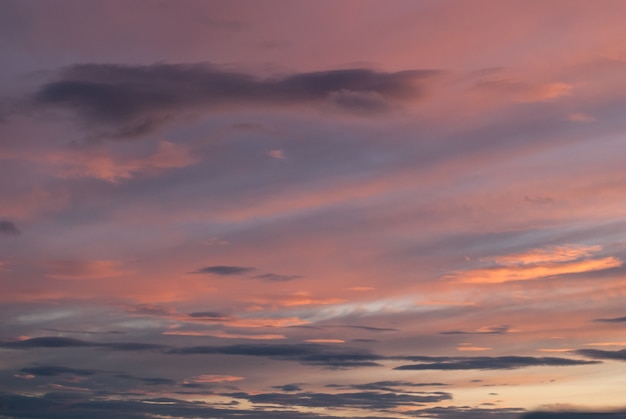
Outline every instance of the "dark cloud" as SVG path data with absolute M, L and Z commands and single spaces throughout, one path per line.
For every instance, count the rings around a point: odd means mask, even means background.
M 264 274 L 255 276 L 255 278 L 271 281 L 282 282 L 302 278 L 302 276 L 298 275 L 284 275 L 271 273 L 268 273 Z
M 503 357 L 451 357 L 447 358 L 437 357 L 406 357 L 421 361 L 424 363 L 409 365 L 405 365 L 393 368 L 397 370 L 484 370 L 507 369 L 513 369 L 536 366 L 564 366 L 585 365 L 599 363 L 596 361 L 588 361 L 563 358 L 548 357 L 501 356 Z
M 95 374 L 97 372 L 95 370 L 91 370 L 71 368 L 60 366 L 53 366 L 39 366 L 22 368 L 20 372 L 37 376 L 58 376 L 66 374 L 76 375 L 81 376 L 90 376 Z
M 255 271 L 255 268 L 250 267 L 230 266 L 219 265 L 215 266 L 210 266 L 198 269 L 198 270 L 191 273 L 202 273 L 220 275 L 225 276 L 246 274 Z
M 611 351 L 592 349 L 582 349 L 574 351 L 578 354 L 586 357 L 594 359 L 611 360 L 615 360 L 626 361 L 626 349 L 615 351 Z
M 139 381 L 143 384 L 147 386 L 166 385 L 175 385 L 176 381 L 167 378 L 153 377 L 145 378 L 147 377 L 138 377 L 128 374 L 116 374 L 115 377 L 130 380 L 134 380 Z
M 620 317 L 618 318 L 600 318 L 592 320 L 595 322 L 616 323 L 626 322 L 626 317 Z
M 481 419 L 485 418 L 502 419 L 518 419 L 520 414 L 524 412 L 524 409 L 516 408 L 497 408 L 489 409 L 464 406 L 449 406 L 445 407 L 436 407 L 405 412 L 405 414 L 421 418 L 426 417 L 434 419 Z
M 277 386 L 273 386 L 272 388 L 281 390 L 285 392 L 291 392 L 302 391 L 302 388 L 299 386 L 301 385 L 293 384 L 285 384 L 287 385 Z
M 59 337 L 37 337 L 39 338 L 34 338 L 15 341 L 10 341 L 0 342 L 0 347 L 15 349 L 51 348 L 90 347 L 97 346 L 97 344 L 90 342 L 71 338 Z
M 0 235 L 16 236 L 20 234 L 21 234 L 21 232 L 14 223 L 10 221 L 0 220 Z
M 224 394 L 226 396 L 244 399 L 253 403 L 292 406 L 327 408 L 387 409 L 392 409 L 404 406 L 418 406 L 424 403 L 434 403 L 452 399 L 452 394 L 444 392 L 431 392 L 404 394 L 369 392 L 335 393 L 336 394 L 325 393 L 303 392 L 294 394 L 276 393 L 249 394 L 241 392 Z
M 188 401 L 171 398 L 143 398 L 139 400 L 129 399 L 125 400 L 97 398 L 86 399 L 87 395 L 67 394 L 59 398 L 59 393 L 49 393 L 42 396 L 29 396 L 13 393 L 0 393 L 0 405 L 3 416 L 13 418 L 39 419 L 43 418 L 50 419 L 152 419 L 156 417 L 188 418 L 255 419 L 340 419 L 340 417 L 320 414 L 300 412 L 289 409 L 274 410 L 276 409 L 243 410 L 234 408 L 235 404 L 229 404 L 222 409 L 218 403 L 209 404 L 198 401 Z M 393 419 L 392 417 L 368 416 L 367 419 Z
M 69 348 L 94 347 L 108 349 L 118 351 L 132 351 L 155 350 L 161 350 L 167 348 L 166 346 L 157 344 L 130 342 L 99 343 L 70 338 L 60 337 L 40 337 L 15 341 L 4 341 L 0 342 L 0 347 L 11 349 L 26 349 L 49 348 Z
M 226 315 L 218 312 L 206 311 L 208 312 L 193 312 L 188 314 L 188 316 L 194 318 L 213 319 L 220 320 L 227 319 L 230 317 Z
M 358 390 L 387 391 L 390 392 L 407 392 L 402 390 L 403 387 L 429 387 L 446 386 L 447 384 L 437 382 L 423 383 L 416 383 L 404 381 L 380 381 L 376 382 L 361 384 L 356 384 L 344 385 L 332 384 L 326 385 L 326 387 L 343 388 L 348 388 Z
M 136 137 L 152 132 L 157 126 L 183 112 L 220 110 L 244 106 L 290 106 L 304 104 L 330 103 L 340 108 L 359 113 L 379 113 L 387 110 L 396 101 L 420 97 L 423 91 L 417 83 L 439 72 L 430 70 L 413 70 L 389 73 L 363 69 L 348 69 L 302 73 L 264 79 L 206 64 L 159 64 L 140 66 L 132 66 L 105 64 L 79 64 L 60 70 L 55 80 L 41 86 L 33 96 L 34 105 L 45 107 L 60 107 L 72 110 L 86 123 L 96 125 L 113 137 Z
M 56 332 L 63 333 L 89 334 L 95 334 L 93 335 L 104 334 L 114 334 L 116 335 L 120 334 L 124 334 L 127 332 L 111 330 L 113 331 L 95 331 L 73 330 L 61 329 L 51 328 L 41 328 L 41 330 Z
M 351 328 L 358 329 L 375 332 L 377 332 L 398 331 L 398 329 L 392 328 L 384 328 L 368 326 L 354 325 L 329 325 L 323 327 L 330 328 Z
M 313 344 L 239 344 L 224 346 L 198 346 L 169 349 L 168 353 L 183 355 L 206 354 L 214 354 L 267 357 L 276 359 L 297 361 L 304 364 L 333 368 L 346 368 L 379 366 L 378 362 L 386 357 L 358 350 Z
M 573 411 L 567 412 L 568 411 L 552 412 L 532 412 L 524 415 L 519 419 L 626 419 L 626 410 L 621 411 L 607 412 L 577 412 Z

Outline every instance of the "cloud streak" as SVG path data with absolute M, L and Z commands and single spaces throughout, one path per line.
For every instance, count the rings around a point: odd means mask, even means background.
M 360 68 L 300 73 L 265 79 L 207 64 L 158 64 L 139 66 L 104 64 L 78 64 L 60 70 L 55 80 L 41 86 L 32 99 L 35 106 L 49 108 L 64 108 L 73 111 L 85 122 L 101 127 L 107 135 L 114 137 L 137 137 L 153 132 L 158 126 L 182 113 L 202 111 L 214 111 L 242 107 L 310 105 L 333 104 L 340 109 L 360 113 L 377 114 L 385 111 L 397 101 L 419 98 L 423 93 L 419 83 L 439 72 L 431 70 L 411 70 L 389 73 Z
M 547 357 L 505 356 L 499 357 L 475 357 L 467 358 L 461 357 L 457 358 L 453 357 L 447 358 L 427 357 L 423 357 L 424 362 L 417 364 L 399 366 L 393 369 L 400 370 L 502 370 L 506 370 L 539 366 L 571 366 L 595 364 L 598 362 L 563 358 Z

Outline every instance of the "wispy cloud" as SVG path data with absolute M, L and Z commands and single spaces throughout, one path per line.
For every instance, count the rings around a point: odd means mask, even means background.
M 496 265 L 482 268 L 460 271 L 450 274 L 448 278 L 465 283 L 498 283 L 531 280 L 561 275 L 598 271 L 622 266 L 624 262 L 615 256 L 597 257 L 591 257 L 592 254 L 599 252 L 602 248 L 598 246 L 556 246 L 547 248 L 535 249 L 522 253 L 487 258 L 483 260 Z

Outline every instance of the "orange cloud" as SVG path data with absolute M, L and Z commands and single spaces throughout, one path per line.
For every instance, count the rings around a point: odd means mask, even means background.
M 496 264 L 508 266 L 513 265 L 527 265 L 539 263 L 560 262 L 565 262 L 574 260 L 585 257 L 602 250 L 601 246 L 567 245 L 561 246 L 549 246 L 545 248 L 533 249 L 526 252 L 488 258 L 482 260 L 495 262 Z
M 469 343 L 461 343 L 456 349 L 459 351 L 486 351 L 494 349 L 490 347 L 484 347 L 474 346 L 473 344 Z
M 485 258 L 480 261 L 494 263 L 498 266 L 475 269 L 466 271 L 455 272 L 447 277 L 459 282 L 470 283 L 498 283 L 536 279 L 559 275 L 596 271 L 622 266 L 623 262 L 615 257 L 589 258 L 592 254 L 602 250 L 602 246 L 568 245 L 532 249 L 525 252 Z
M 456 273 L 452 275 L 455 281 L 467 283 L 500 283 L 512 281 L 517 281 L 530 280 L 565 274 L 588 272 L 602 270 L 622 266 L 623 262 L 620 259 L 613 257 L 600 258 L 566 263 L 547 263 L 528 265 L 479 269 Z

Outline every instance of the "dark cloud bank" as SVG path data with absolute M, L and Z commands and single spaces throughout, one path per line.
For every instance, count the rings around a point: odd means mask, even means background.
M 102 343 L 63 337 L 40 337 L 15 341 L 0 341 L 0 348 L 25 350 L 43 348 L 55 349 L 92 348 L 115 351 L 156 351 L 170 355 L 231 355 L 264 357 L 281 360 L 295 361 L 304 364 L 329 368 L 348 368 L 381 366 L 381 361 L 408 361 L 414 363 L 396 367 L 395 370 L 484 370 L 513 369 L 537 366 L 575 366 L 601 363 L 595 360 L 582 360 L 566 358 L 548 357 L 507 356 L 493 357 L 442 357 L 420 356 L 386 356 L 373 353 L 363 349 L 315 344 L 238 344 L 219 346 L 197 346 L 175 347 L 148 343 L 126 342 L 116 342 Z M 597 359 L 624 359 L 626 350 L 613 352 L 584 349 L 576 352 L 581 355 Z M 219 313 L 209 312 L 205 313 L 196 313 L 201 317 L 207 315 L 219 315 Z
M 332 104 L 338 108 L 358 113 L 376 114 L 386 111 L 397 102 L 420 97 L 423 93 L 419 82 L 438 73 L 432 70 L 410 70 L 398 72 L 379 72 L 361 68 L 299 73 L 263 79 L 251 75 L 206 64 L 159 64 L 140 66 L 101 64 L 80 64 L 65 68 L 59 71 L 55 80 L 41 86 L 32 97 L 35 107 L 57 107 L 71 110 L 85 122 L 113 137 L 135 137 L 150 133 L 157 127 L 177 114 L 198 111 L 211 111 L 253 106 L 283 106 Z

